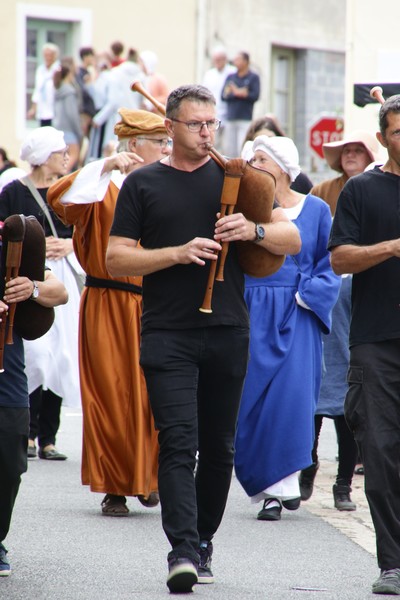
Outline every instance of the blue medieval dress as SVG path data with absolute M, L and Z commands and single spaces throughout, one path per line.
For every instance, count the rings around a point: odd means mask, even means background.
M 335 305 L 332 312 L 332 328 L 330 334 L 323 337 L 323 366 L 320 392 L 316 410 L 316 414 L 333 418 L 344 415 L 344 400 L 348 390 L 347 375 L 349 364 L 349 334 L 350 324 L 352 275 L 343 276 L 338 300 Z
M 329 333 L 331 325 L 331 313 L 339 293 L 340 279 L 331 269 L 327 246 L 331 225 L 331 217 L 328 205 L 318 197 L 308 194 L 293 219 L 289 209 L 284 209 L 301 232 L 302 250 L 295 256 L 287 256 L 281 269 L 269 277 L 255 278 L 246 275 L 245 296 L 250 315 L 250 356 L 239 414 L 235 450 L 235 470 L 238 479 L 249 496 L 256 496 L 272 485 L 310 465 L 314 436 L 314 415 L 320 388 L 322 365 L 322 333 Z

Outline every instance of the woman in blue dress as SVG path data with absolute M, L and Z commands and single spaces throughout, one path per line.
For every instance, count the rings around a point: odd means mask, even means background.
M 330 209 L 324 201 L 310 194 L 304 195 L 291 189 L 290 185 L 300 171 L 298 152 L 291 138 L 260 136 L 253 141 L 253 166 L 270 172 L 276 177 L 276 202 L 299 229 L 302 240 L 302 249 L 296 256 L 287 256 L 283 265 L 276 273 L 264 278 L 246 277 L 245 296 L 250 315 L 250 359 L 240 408 L 236 441 L 235 464 L 236 476 L 253 503 L 264 502 L 257 516 L 258 520 L 280 520 L 282 507 L 291 510 L 297 509 L 300 504 L 298 472 L 309 465 L 314 438 L 314 414 L 319 393 L 322 365 L 322 334 L 330 331 L 332 310 L 338 296 L 340 280 L 331 269 L 327 245 L 331 224 Z

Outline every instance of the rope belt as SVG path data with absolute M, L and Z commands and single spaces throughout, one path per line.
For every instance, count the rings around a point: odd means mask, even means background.
M 85 286 L 88 287 L 114 289 L 131 292 L 137 294 L 142 294 L 142 287 L 132 284 L 125 282 L 94 277 L 86 274 Z

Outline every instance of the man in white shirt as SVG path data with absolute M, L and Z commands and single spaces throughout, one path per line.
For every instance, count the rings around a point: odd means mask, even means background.
M 226 51 L 223 46 L 218 46 L 213 49 L 211 56 L 213 67 L 206 71 L 204 75 L 202 84 L 210 90 L 216 99 L 216 107 L 217 117 L 221 122 L 221 126 L 215 133 L 215 147 L 226 155 L 226 148 L 224 142 L 224 123 L 226 120 L 226 114 L 227 110 L 226 103 L 221 97 L 222 89 L 228 75 L 236 71 L 235 67 L 228 63 L 228 59 Z
M 35 77 L 35 85 L 32 97 L 32 103 L 27 115 L 28 119 L 36 118 L 41 126 L 51 126 L 54 115 L 54 95 L 55 91 L 54 87 L 53 76 L 55 72 L 60 66 L 59 60 L 59 48 L 56 44 L 50 43 L 45 43 L 42 49 L 43 57 L 43 63 L 37 67 Z

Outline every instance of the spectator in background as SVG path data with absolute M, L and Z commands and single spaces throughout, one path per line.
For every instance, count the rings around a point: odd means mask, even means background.
M 90 132 L 92 119 L 96 112 L 95 103 L 92 95 L 91 84 L 96 80 L 96 67 L 95 69 L 96 57 L 93 48 L 89 47 L 82 47 L 79 52 L 81 60 L 81 64 L 76 71 L 76 81 L 80 87 L 81 93 L 81 102 L 80 111 L 81 127 L 83 136 L 88 137 Z
M 271 114 L 267 114 L 252 121 L 245 136 L 242 151 L 242 156 L 247 159 L 247 154 L 251 155 L 252 142 L 257 136 L 261 135 L 284 137 L 286 136 L 283 130 L 280 126 L 275 116 Z M 306 194 L 310 192 L 313 184 L 307 175 L 301 171 L 291 185 L 291 189 L 303 194 Z
M 99 122 L 103 120 L 101 114 L 102 109 L 106 106 L 108 100 L 111 65 L 111 59 L 108 53 L 105 52 L 97 56 L 97 65 L 96 63 L 97 76 L 90 87 L 94 102 L 95 108 L 95 113 L 98 117 Z M 103 155 L 103 142 L 106 125 L 106 120 L 100 124 L 102 125 L 94 124 L 92 119 L 89 137 L 89 145 L 85 160 L 85 164 L 99 158 Z M 105 145 L 116 142 L 112 140 Z
M 81 121 L 79 111 L 79 100 L 76 88 L 74 70 L 69 66 L 70 58 L 62 61 L 61 65 L 58 70 L 54 72 L 55 101 L 54 106 L 54 117 L 53 122 L 56 129 L 64 132 L 64 138 L 69 150 L 68 165 L 68 172 L 70 172 L 78 166 L 82 137 Z
M 313 187 L 312 193 L 324 199 L 330 207 L 332 216 L 334 216 L 339 195 L 345 184 L 351 176 L 357 175 L 364 171 L 369 164 L 377 160 L 379 147 L 376 137 L 364 130 L 355 130 L 345 135 L 343 139 L 339 141 L 324 143 L 322 147 L 325 158 L 330 168 L 340 173 L 341 176 L 321 182 Z
M 114 130 L 116 123 L 120 120 L 119 109 L 123 107 L 129 110 L 135 110 L 143 108 L 143 97 L 137 92 L 132 92 L 131 85 L 134 80 L 140 80 L 144 85 L 145 81 L 145 75 L 142 69 L 138 63 L 139 57 L 138 52 L 134 49 L 130 49 L 126 60 L 119 65 L 111 69 L 109 75 L 107 82 L 106 92 L 107 94 L 106 101 L 102 108 L 94 117 L 92 123 L 93 127 L 98 128 L 104 125 L 104 133 L 102 143 L 100 150 L 101 154 L 105 145 L 117 139 Z
M 233 61 L 237 71 L 227 76 L 221 95 L 221 99 L 227 102 L 227 119 L 226 124 L 227 148 L 227 156 L 236 157 L 240 156 L 242 145 L 249 125 L 253 117 L 253 108 L 260 95 L 260 78 L 256 73 L 250 70 L 250 57 L 248 53 L 242 51 L 237 54 Z
M 165 105 L 169 93 L 169 89 L 166 78 L 155 70 L 158 63 L 158 57 L 152 50 L 145 50 L 140 53 L 140 59 L 143 70 L 146 76 L 145 83 L 147 89 L 153 97 L 164 105 Z M 147 110 L 158 113 L 157 109 L 148 101 L 144 101 Z
M 124 50 L 124 46 L 122 42 L 118 41 L 114 41 L 110 46 L 111 52 L 111 67 L 115 67 L 119 65 L 124 62 L 124 59 L 122 58 L 122 54 Z
M 211 55 L 212 67 L 205 72 L 202 83 L 206 87 L 211 91 L 216 99 L 217 118 L 222 122 L 215 136 L 215 148 L 224 154 L 228 154 L 225 141 L 225 127 L 227 116 L 227 102 L 221 98 L 222 92 L 227 76 L 237 71 L 234 66 L 228 63 L 227 52 L 223 46 L 218 46 L 213 49 Z
M 27 115 L 28 120 L 36 118 L 40 126 L 45 126 L 52 125 L 52 120 L 54 116 L 54 98 L 55 92 L 54 87 L 53 76 L 55 72 L 59 67 L 59 47 L 55 44 L 51 43 L 47 43 L 42 47 L 43 60 L 43 64 L 40 64 L 36 69 L 34 90 L 32 96 L 32 103 Z
M 13 168 L 11 167 L 16 167 L 16 163 L 15 162 L 10 160 L 5 149 L 0 147 L 0 175 L 8 169 Z

